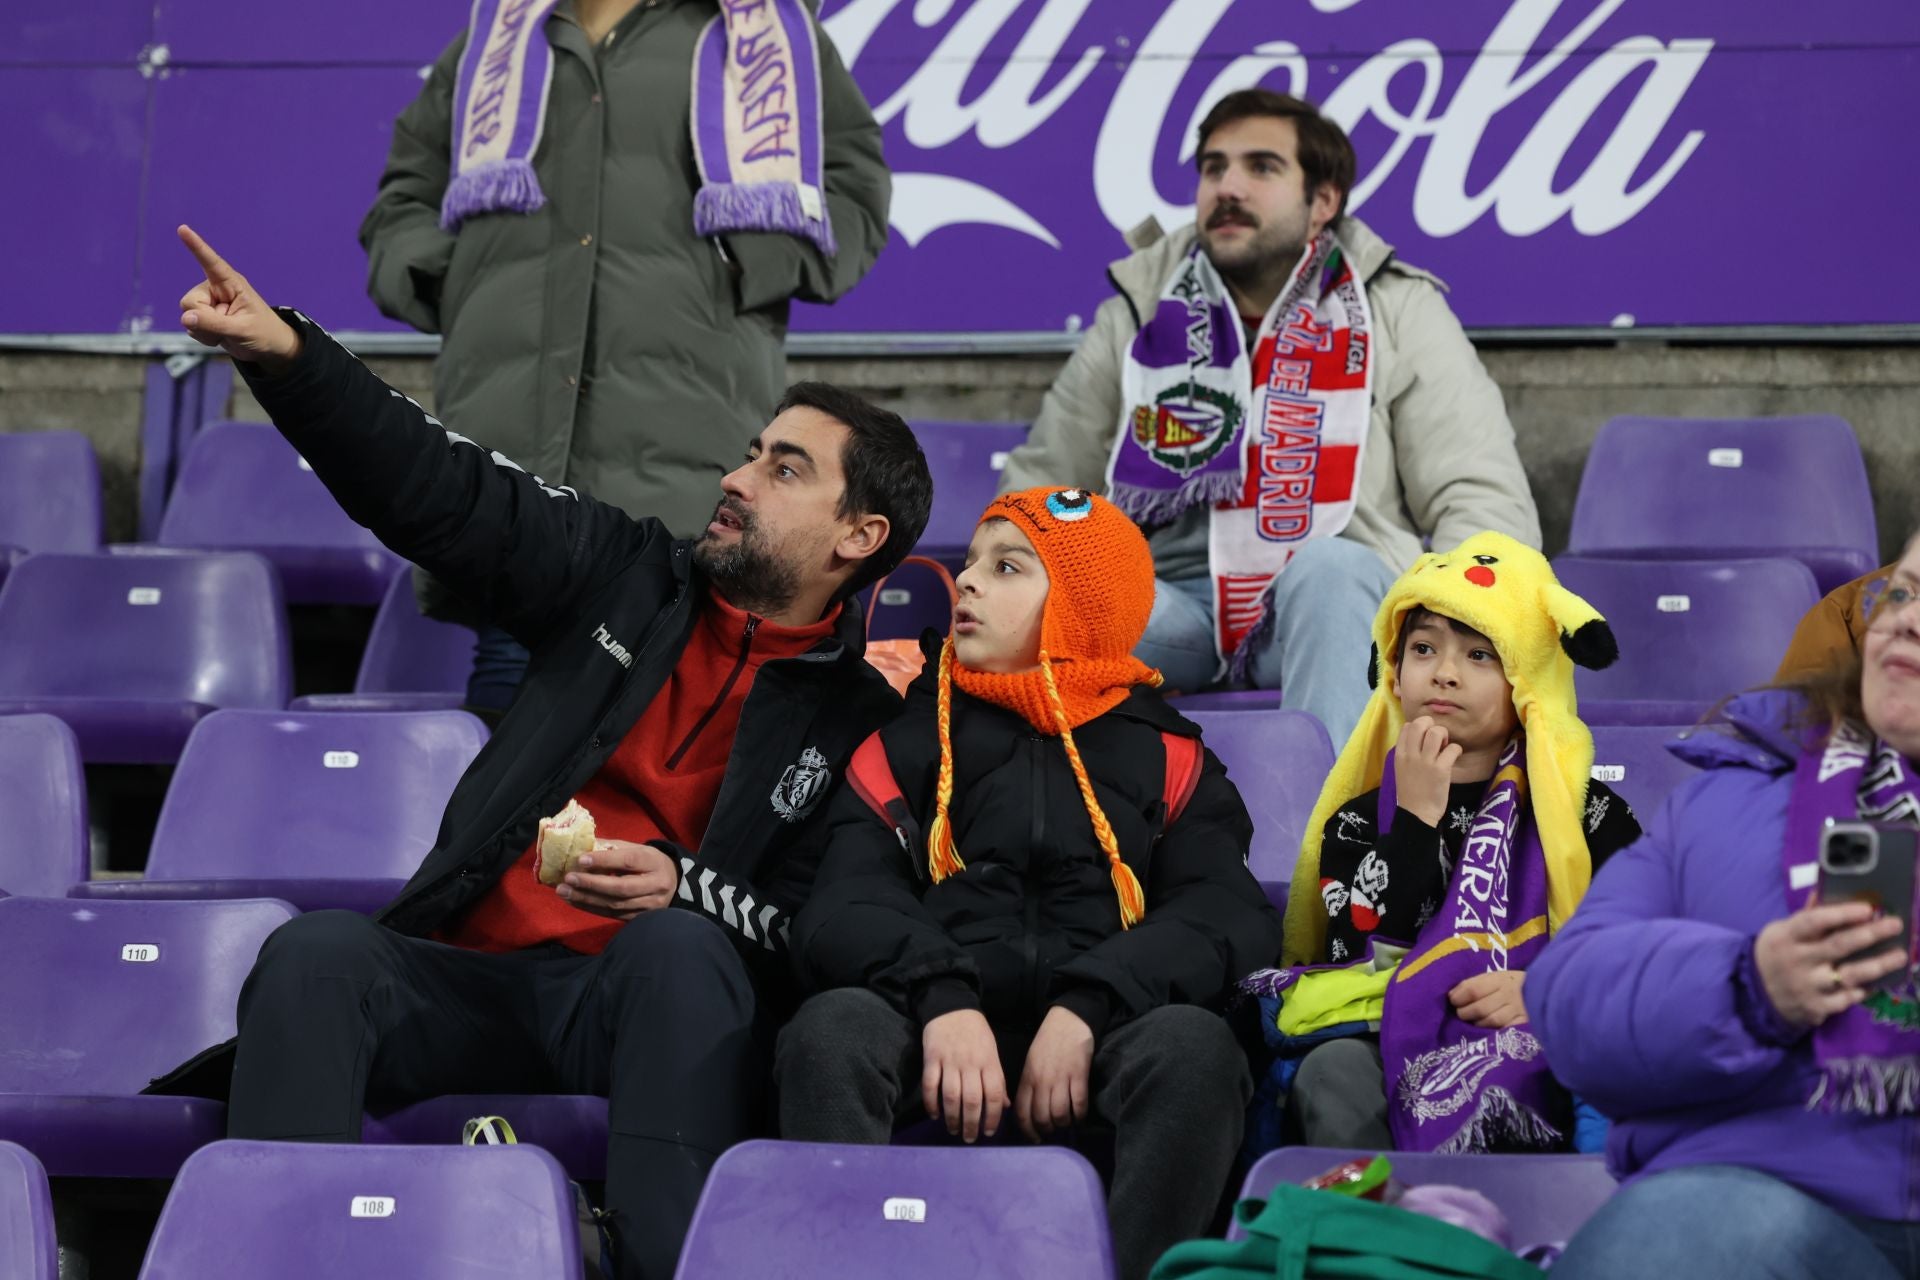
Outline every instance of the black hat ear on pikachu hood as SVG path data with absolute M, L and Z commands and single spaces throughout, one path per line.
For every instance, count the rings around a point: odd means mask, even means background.
M 1483 531 L 1448 551 L 1423 554 L 1388 590 L 1374 621 L 1368 675 L 1373 694 L 1328 778 L 1305 834 L 1290 893 L 1282 964 L 1316 963 L 1324 947 L 1326 923 L 1319 886 L 1320 847 L 1325 825 L 1339 807 L 1380 785 L 1386 760 L 1405 722 L 1395 690 L 1401 628 L 1412 609 L 1423 608 L 1456 620 L 1488 637 L 1500 656 L 1525 740 L 1529 803 L 1545 850 L 1549 877 L 1549 924 L 1555 931 L 1582 898 L 1592 874 L 1582 820 L 1593 753 L 1591 734 L 1577 716 L 1573 667 L 1605 668 L 1619 656 L 1609 625 L 1589 603 L 1560 585 L 1542 553 L 1503 534 Z

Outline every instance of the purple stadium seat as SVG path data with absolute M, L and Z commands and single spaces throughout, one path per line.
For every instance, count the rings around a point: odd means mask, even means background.
M 0 891 L 13 895 L 58 896 L 88 877 L 89 839 L 85 780 L 74 735 L 64 722 L 49 715 L 0 716 Z
M 1043 1277 L 1047 1280 L 1112 1280 L 1113 1264 L 1103 1188 L 1093 1168 L 1080 1155 L 1061 1147 L 854 1146 L 750 1140 L 726 1152 L 714 1166 L 696 1211 L 677 1274 L 678 1280 L 729 1280 L 746 1275 L 912 1277 L 918 1280 L 988 1276 Z
M 1516 1247 L 1565 1242 L 1605 1203 L 1616 1187 L 1601 1157 L 1580 1155 L 1448 1155 L 1432 1153 L 1387 1152 L 1396 1178 L 1408 1185 L 1454 1185 L 1478 1191 L 1494 1202 L 1508 1219 Z M 1243 1198 L 1265 1198 L 1282 1183 L 1302 1183 L 1345 1161 L 1371 1152 L 1288 1146 L 1268 1153 L 1249 1172 L 1240 1191 Z M 1228 1239 L 1244 1238 L 1237 1220 L 1228 1231 Z
M 187 1159 L 163 1208 L 140 1273 L 141 1280 L 201 1280 L 224 1276 L 273 1277 L 277 1280 L 336 1280 L 341 1277 L 405 1277 L 409 1280 L 462 1280 L 579 1277 L 583 1263 L 571 1191 L 562 1172 L 549 1155 L 529 1146 L 394 1148 L 234 1140 L 214 1143 Z
M 1789 557 L 1808 565 L 1824 593 L 1879 566 L 1874 507 L 1857 438 L 1845 420 L 1824 414 L 1799 417 L 1735 419 L 1614 418 L 1601 429 L 1588 455 L 1572 517 L 1568 551 L 1574 555 L 1648 558 Z
M 938 562 L 928 563 L 929 558 L 913 556 L 877 585 L 878 590 L 869 601 L 869 638 L 877 640 L 895 638 L 918 639 L 928 627 L 945 637 L 950 630 L 953 611 L 953 599 Z
M 433 845 L 447 798 L 488 737 L 482 723 L 465 712 L 369 713 L 230 711 L 215 712 L 196 726 L 179 761 L 154 832 L 145 879 L 100 881 L 75 886 L 71 896 L 92 899 L 186 899 L 281 898 L 304 910 L 335 908 L 373 912 L 392 900 Z
M 609 1136 L 606 1098 L 584 1095 L 444 1095 L 405 1106 L 368 1113 L 363 1120 L 362 1141 L 371 1144 L 435 1145 L 460 1142 L 465 1121 L 482 1116 L 502 1116 L 511 1124 L 519 1141 L 551 1152 L 571 1177 L 584 1181 L 604 1181 Z
M 1605 783 L 1628 802 L 1644 826 L 1669 793 L 1696 772 L 1696 768 L 1673 754 L 1666 745 L 1689 731 L 1683 727 L 1637 726 L 1593 726 L 1595 751 L 1592 777 Z
M 1278 709 L 1282 704 L 1282 695 L 1279 689 L 1249 689 L 1214 690 L 1182 694 L 1169 698 L 1170 704 L 1184 715 L 1199 711 L 1228 711 Z
M 295 710 L 402 711 L 453 709 L 464 704 L 466 684 L 473 665 L 475 633 L 470 627 L 428 619 L 419 612 L 413 592 L 411 571 L 401 570 L 389 586 L 373 622 L 352 693 L 317 695 L 296 699 L 291 705 Z
M 1187 716 L 1201 727 L 1205 743 L 1223 763 L 1245 802 L 1255 827 L 1248 865 L 1276 905 L 1283 905 L 1308 820 L 1337 755 L 1325 729 L 1311 713 L 1273 709 L 1190 712 Z
M 87 553 L 100 549 L 102 518 L 101 484 L 95 455 L 87 438 L 76 431 L 35 431 L 0 435 L 0 580 L 4 580 L 11 567 L 29 554 L 48 551 Z
M 403 562 L 347 516 L 295 451 L 273 428 L 262 424 L 225 422 L 208 425 L 194 437 L 167 503 L 156 541 L 169 547 L 257 551 L 278 567 L 288 600 L 293 603 L 378 604 Z
M 921 554 L 941 561 L 958 571 L 964 562 L 965 553 L 983 510 L 997 493 L 1007 453 L 1026 441 L 1028 426 L 972 422 L 918 422 L 911 425 L 926 457 L 936 490 L 928 524 L 915 549 Z
M 184 553 L 152 556 L 40 554 L 23 561 L 0 588 L 0 715 L 42 711 L 65 720 L 78 736 L 83 759 L 90 763 L 172 763 L 195 723 L 217 707 L 283 708 L 290 693 L 289 635 L 277 578 L 269 564 L 255 555 Z
M 1606 670 L 1575 669 L 1580 715 L 1590 724 L 1670 725 L 1695 723 L 1720 698 L 1769 683 L 1801 617 L 1820 597 L 1812 575 L 1802 562 L 1790 559 L 1706 560 L 1631 560 L 1561 556 L 1553 564 L 1561 583 L 1590 602 L 1606 617 L 1618 642 L 1621 658 Z
M 45 898 L 6 898 L 0 909 L 0 1027 L 5 1028 L 5 1052 L 0 1054 L 0 1133 L 33 1151 L 53 1176 L 170 1177 L 189 1153 L 224 1134 L 225 1105 L 204 1099 L 139 1095 L 150 1080 L 206 1048 L 234 1036 L 238 992 L 266 936 L 296 913 L 287 903 L 268 900 L 220 902 L 90 902 Z
M 30 1151 L 11 1142 L 0 1142 L 0 1274 L 12 1280 L 58 1280 L 58 1249 L 46 1170 Z

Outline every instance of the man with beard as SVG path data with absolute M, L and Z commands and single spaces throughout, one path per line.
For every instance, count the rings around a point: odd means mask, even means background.
M 1187 692 L 1224 678 L 1285 690 L 1286 705 L 1314 712 L 1339 742 L 1352 730 L 1369 694 L 1364 657 L 1371 619 L 1386 589 L 1428 545 L 1450 546 L 1487 529 L 1539 546 L 1539 522 L 1498 389 L 1485 372 L 1432 276 L 1395 258 L 1392 248 L 1345 210 L 1357 163 L 1347 135 L 1306 101 L 1257 88 L 1226 95 L 1199 124 L 1196 224 L 1164 237 L 1152 223 L 1129 237 L 1137 251 L 1109 268 L 1116 291 L 1049 392 L 1027 443 L 1012 453 L 1002 479 L 1003 491 L 1048 484 L 1100 490 L 1148 531 L 1160 586 L 1139 656 Z
M 771 1032 L 790 1003 L 787 920 L 806 893 L 823 844 L 822 802 L 856 746 L 897 712 L 900 700 L 865 661 L 857 590 L 900 562 L 924 528 L 932 491 L 924 457 L 903 420 L 824 383 L 796 384 L 722 485 L 712 520 L 698 539 L 674 539 L 663 525 L 544 482 L 442 427 L 297 312 L 273 309 L 189 228 L 180 232 L 207 277 L 181 300 L 185 330 L 232 355 L 259 401 L 348 512 L 400 554 L 456 585 L 533 652 L 525 689 L 453 792 L 433 849 L 396 899 L 372 917 L 321 911 L 290 921 L 267 940 L 240 997 L 238 1041 L 209 1051 L 154 1088 L 228 1098 L 232 1137 L 357 1142 L 364 1114 L 447 1093 L 594 1093 L 610 1100 L 606 1198 L 626 1277 L 669 1278 L 708 1167 L 724 1148 L 761 1130 Z M 594 814 L 600 841 L 557 887 L 540 881 L 536 825 L 572 801 Z

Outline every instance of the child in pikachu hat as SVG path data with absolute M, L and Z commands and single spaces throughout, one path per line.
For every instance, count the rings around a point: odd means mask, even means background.
M 1641 834 L 1627 804 L 1591 778 L 1592 736 L 1576 713 L 1573 666 L 1605 667 L 1618 655 L 1610 628 L 1591 606 L 1559 584 L 1542 554 L 1502 534 L 1484 531 L 1448 551 L 1425 554 L 1389 590 L 1374 622 L 1370 701 L 1325 785 L 1306 834 L 1288 905 L 1281 969 L 1263 976 L 1265 993 L 1282 997 L 1277 1029 L 1301 1054 L 1287 1105 L 1309 1146 L 1460 1151 L 1565 1147 L 1570 1103 L 1554 1085 L 1527 1023 L 1522 993 L 1526 965 L 1580 902 L 1596 865 Z

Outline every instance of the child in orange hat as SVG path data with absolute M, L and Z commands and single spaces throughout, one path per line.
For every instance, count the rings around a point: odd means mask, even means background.
M 793 954 L 811 998 L 781 1035 L 776 1059 L 783 1136 L 804 1140 L 886 1143 L 897 1121 L 922 1111 L 970 1142 L 997 1133 L 1007 1108 L 1029 1139 L 1067 1133 L 1090 1115 L 1118 1131 L 1110 1211 L 1121 1276 L 1143 1276 L 1167 1246 L 1205 1232 L 1236 1151 L 1251 1086 L 1243 1053 L 1216 1010 L 1241 976 L 1270 960 L 1280 942 L 1281 922 L 1245 865 L 1252 824 L 1222 766 L 1198 744 L 1199 731 L 1161 699 L 1158 674 L 1132 656 L 1153 606 L 1152 555 L 1132 520 L 1086 490 L 1040 488 L 1004 495 L 988 506 L 971 543 L 950 634 L 909 692 L 906 711 L 859 750 L 829 815 L 828 843 L 812 896 L 793 924 Z

